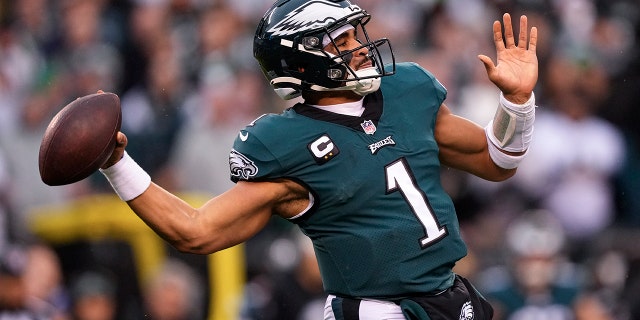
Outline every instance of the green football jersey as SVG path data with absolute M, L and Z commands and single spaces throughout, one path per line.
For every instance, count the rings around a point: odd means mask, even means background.
M 427 71 L 413 63 L 398 64 L 395 75 L 382 78 L 381 90 L 365 97 L 365 113 L 360 117 L 342 115 L 299 104 L 279 114 L 265 115 L 240 131 L 230 155 L 231 178 L 235 183 L 239 180 L 261 180 L 288 178 L 305 185 L 315 198 L 313 208 L 293 220 L 313 242 L 326 291 L 331 294 L 350 297 L 390 299 L 448 288 L 453 282 L 452 266 L 466 254 L 466 247 L 460 236 L 458 222 L 452 201 L 442 188 L 440 178 L 439 150 L 434 135 L 436 115 L 446 96 L 446 89 Z

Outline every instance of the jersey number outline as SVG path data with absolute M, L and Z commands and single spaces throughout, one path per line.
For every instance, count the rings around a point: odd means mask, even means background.
M 401 158 L 385 166 L 386 186 L 387 195 L 399 191 L 407 203 L 418 220 L 422 225 L 426 235 L 418 241 L 423 249 L 432 245 L 448 235 L 448 231 L 446 227 L 441 227 L 424 192 L 420 189 L 412 172 L 405 158 Z

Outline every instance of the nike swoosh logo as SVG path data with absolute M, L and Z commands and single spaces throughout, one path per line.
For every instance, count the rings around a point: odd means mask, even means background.
M 240 131 L 239 136 L 241 141 L 245 142 L 245 140 L 246 142 L 249 136 L 248 132 L 246 132 Z

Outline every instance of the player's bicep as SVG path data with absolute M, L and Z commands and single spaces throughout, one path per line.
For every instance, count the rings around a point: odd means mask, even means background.
M 486 140 L 483 128 L 476 124 L 464 118 L 458 116 L 452 113 L 447 106 L 443 104 L 438 113 L 435 128 L 435 138 L 441 151 L 445 151 L 441 156 L 444 160 L 448 160 L 456 162 L 460 160 L 455 158 L 449 160 L 449 157 L 454 155 L 470 157 L 486 152 L 487 148 Z
M 499 168 L 491 159 L 489 155 L 487 141 L 484 129 L 477 124 L 467 119 L 458 116 L 452 113 L 447 106 L 443 104 L 438 113 L 435 129 L 435 138 L 440 149 L 440 153 L 439 157 L 442 164 L 449 167 L 465 171 L 488 180 L 502 180 L 512 175 L 516 171 Z
M 212 252 L 241 243 L 252 237 L 264 227 L 274 213 L 280 198 L 285 191 L 283 186 L 276 183 L 239 181 L 235 186 L 222 194 L 208 201 L 204 206 L 199 209 L 201 215 L 202 233 L 208 233 L 212 237 L 209 242 Z
M 308 203 L 308 192 L 300 185 L 292 181 L 287 180 L 252 182 L 241 180 L 231 189 L 207 202 L 200 210 L 202 217 L 203 226 L 209 226 L 209 230 L 200 230 L 204 233 L 214 232 L 211 236 L 213 240 L 210 245 L 214 251 L 244 242 L 259 232 L 268 222 L 273 215 L 279 215 L 286 218 L 302 211 Z

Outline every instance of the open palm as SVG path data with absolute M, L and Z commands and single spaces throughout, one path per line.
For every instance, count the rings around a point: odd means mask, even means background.
M 528 34 L 527 17 L 523 15 L 520 19 L 520 27 L 517 45 L 515 39 L 510 15 L 505 13 L 503 17 L 504 29 L 504 40 L 500 21 L 495 21 L 493 25 L 493 33 L 497 54 L 497 64 L 494 65 L 493 61 L 487 55 L 480 55 L 478 56 L 485 66 L 489 78 L 503 93 L 507 99 L 515 103 L 523 103 L 527 101 L 536 84 L 538 76 L 538 62 L 536 53 L 537 35 L 537 28 L 533 27 Z

